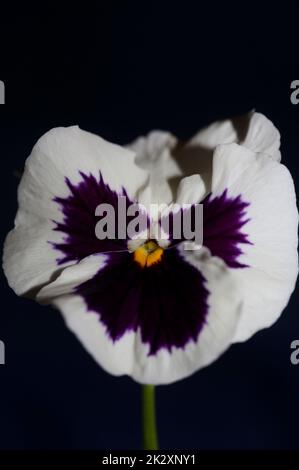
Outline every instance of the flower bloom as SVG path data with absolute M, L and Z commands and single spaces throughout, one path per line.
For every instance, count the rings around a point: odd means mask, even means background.
M 14 228 L 7 236 L 4 252 L 4 269 L 10 285 L 18 295 L 34 296 L 39 303 L 51 303 L 60 310 L 66 323 L 93 357 L 105 370 L 115 375 L 127 374 L 142 383 L 163 384 L 181 379 L 216 360 L 232 343 L 246 340 L 259 330 L 273 324 L 284 309 L 294 288 L 298 271 L 297 248 L 297 227 L 298 219 L 293 181 L 286 167 L 280 164 L 280 137 L 278 131 L 266 117 L 257 113 L 250 113 L 242 118 L 215 123 L 195 135 L 188 143 L 183 144 L 167 132 L 155 131 L 124 148 L 75 127 L 52 129 L 37 142 L 28 158 L 18 192 L 19 207 Z M 184 250 L 184 239 L 174 242 L 169 231 L 167 241 L 156 239 L 149 233 L 146 240 L 118 239 L 98 239 L 95 234 L 96 217 L 95 210 L 100 203 L 109 203 L 116 208 L 118 196 L 124 196 L 128 203 L 139 202 L 147 207 L 151 203 L 166 203 L 171 214 L 173 204 L 203 204 L 203 245 L 200 250 Z M 161 223 L 162 215 L 157 213 L 155 223 Z

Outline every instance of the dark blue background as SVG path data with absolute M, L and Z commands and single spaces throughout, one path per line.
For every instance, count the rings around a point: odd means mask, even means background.
M 185 2 L 178 7 L 172 2 L 125 2 L 108 7 L 104 5 L 82 11 L 73 7 L 66 13 L 46 6 L 42 12 L 16 11 L 12 14 L 2 14 L 0 21 L 0 78 L 6 82 L 6 105 L 0 107 L 1 205 L 1 240 L 12 227 L 16 208 L 17 179 L 12 173 L 21 169 L 35 141 L 51 127 L 75 124 L 115 142 L 124 143 L 154 128 L 170 130 L 181 138 L 188 138 L 199 128 L 214 120 L 256 109 L 272 119 L 281 132 L 283 159 L 291 171 L 298 189 L 299 177 L 299 107 L 290 103 L 290 82 L 299 78 L 296 11 L 271 10 L 266 12 L 246 2 L 230 10 L 213 5 L 207 9 L 199 2 Z M 102 371 L 65 327 L 58 312 L 17 297 L 8 287 L 3 276 L 1 286 L 0 338 L 6 343 L 6 366 L 0 366 L 0 448 L 83 448 L 140 448 L 140 386 L 128 378 L 115 378 Z M 237 448 L 298 448 L 298 416 L 299 368 L 290 364 L 290 342 L 299 338 L 298 291 L 293 296 L 281 318 L 271 329 L 258 333 L 248 342 L 234 346 L 212 366 L 179 383 L 158 388 L 157 393 L 160 442 L 162 448 L 232 449 Z

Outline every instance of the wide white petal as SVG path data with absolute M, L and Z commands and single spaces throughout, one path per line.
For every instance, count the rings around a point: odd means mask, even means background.
M 240 195 L 249 205 L 246 211 L 246 216 L 249 220 L 241 230 L 246 233 L 252 245 L 246 244 L 242 245 L 243 254 L 239 258 L 240 262 L 250 267 L 233 269 L 232 273 L 239 286 L 238 288 L 244 302 L 242 314 L 235 337 L 235 341 L 243 341 L 247 339 L 257 331 L 271 325 L 276 321 L 287 304 L 291 294 L 294 289 L 298 271 L 297 238 L 298 217 L 294 187 L 291 176 L 286 167 L 263 154 L 257 154 L 242 146 L 235 144 L 218 146 L 215 152 L 213 164 L 212 197 L 222 194 L 224 190 L 228 189 L 228 196 L 233 197 Z
M 209 300 L 209 311 L 206 323 L 196 343 L 190 342 L 183 348 L 172 348 L 171 354 L 168 350 L 162 349 L 155 355 L 149 355 L 149 346 L 142 343 L 139 330 L 135 332 L 128 332 L 120 339 L 113 342 L 106 332 L 106 327 L 101 323 L 98 313 L 87 311 L 85 303 L 79 295 L 73 294 L 64 294 L 69 290 L 70 286 L 74 287 L 73 281 L 80 272 L 80 279 L 83 272 L 79 265 L 66 268 L 59 280 L 54 283 L 50 293 L 49 286 L 43 289 L 46 298 L 54 292 L 61 295 L 52 299 L 52 303 L 61 311 L 67 325 L 94 359 L 108 372 L 114 375 L 120 375 L 127 374 L 140 383 L 165 384 L 179 380 L 190 375 L 199 369 L 206 366 L 219 357 L 230 346 L 237 325 L 241 307 L 240 300 L 236 294 L 234 281 L 229 271 L 222 261 L 210 257 L 202 251 L 196 252 L 180 252 L 186 261 L 200 270 L 206 279 L 206 286 L 210 293 Z M 85 272 L 93 269 L 92 265 L 96 266 L 97 260 L 87 260 Z
M 39 139 L 26 162 L 24 173 L 19 186 L 18 195 L 19 208 L 15 222 L 15 228 L 11 231 L 6 240 L 4 250 L 4 269 L 10 285 L 18 294 L 25 294 L 49 282 L 61 269 L 64 265 L 58 267 L 56 261 L 58 254 L 48 242 L 62 242 L 63 236 L 57 232 L 52 231 L 55 226 L 53 220 L 59 222 L 64 219 L 57 203 L 53 201 L 53 197 L 65 197 L 69 196 L 69 190 L 65 182 L 67 176 L 74 185 L 80 181 L 79 171 L 94 175 L 98 180 L 100 170 L 106 184 L 110 186 L 112 190 L 120 191 L 123 186 L 131 199 L 135 198 L 138 191 L 145 183 L 148 177 L 147 172 L 138 167 L 134 162 L 135 156 L 133 152 L 108 142 L 97 136 L 82 130 L 76 126 L 52 129 Z

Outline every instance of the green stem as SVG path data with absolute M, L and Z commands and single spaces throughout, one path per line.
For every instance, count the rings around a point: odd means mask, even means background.
M 157 428 L 156 423 L 155 400 L 155 385 L 142 385 L 142 413 L 143 435 L 143 448 L 146 450 L 158 450 Z

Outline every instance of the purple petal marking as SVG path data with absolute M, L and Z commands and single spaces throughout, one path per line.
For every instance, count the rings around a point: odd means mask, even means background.
M 107 333 L 113 341 L 117 341 L 127 332 L 140 330 L 142 342 L 149 345 L 149 355 L 154 355 L 161 349 L 165 348 L 170 351 L 174 347 L 183 348 L 191 341 L 196 341 L 205 323 L 208 310 L 208 299 L 209 293 L 205 286 L 205 279 L 197 269 L 184 261 L 176 249 L 171 249 L 164 252 L 162 261 L 147 268 L 141 268 L 130 253 L 110 253 L 107 265 L 97 273 L 95 277 L 79 285 L 76 290 L 84 299 L 89 311 L 97 312 L 101 321 L 106 327 Z
M 70 195 L 65 198 L 55 196 L 54 201 L 58 203 L 64 216 L 63 222 L 58 222 L 54 221 L 56 225 L 54 230 L 63 232 L 65 235 L 64 241 L 60 243 L 52 243 L 53 247 L 63 253 L 63 257 L 57 259 L 57 263 L 60 264 L 70 261 L 78 261 L 91 254 L 109 251 L 127 250 L 127 239 L 115 240 L 106 239 L 100 241 L 95 234 L 95 227 L 99 218 L 95 216 L 95 209 L 101 203 L 109 203 L 114 207 L 116 216 L 116 227 L 117 225 L 117 218 L 118 196 L 125 196 L 127 206 L 132 204 L 124 188 L 120 194 L 110 189 L 109 185 L 105 184 L 100 172 L 98 181 L 92 174 L 87 175 L 79 171 L 82 179 L 77 185 L 72 184 L 68 178 L 64 179 L 70 191 Z
M 229 197 L 226 190 L 220 195 L 215 197 L 211 194 L 202 202 L 203 206 L 203 246 L 207 246 L 213 255 L 222 258 L 229 267 L 238 268 L 248 267 L 237 259 L 243 252 L 240 245 L 245 244 L 252 244 L 248 238 L 248 235 L 243 231 L 245 225 L 249 220 L 246 216 L 246 209 L 250 204 L 242 199 L 241 195 L 234 197 Z M 181 242 L 183 239 L 175 240 L 173 230 L 174 224 L 181 224 L 181 233 L 183 233 L 183 215 L 191 210 L 191 222 L 194 227 L 194 222 L 195 206 L 191 206 L 190 208 L 182 209 L 176 213 L 170 213 L 169 224 L 170 246 L 174 246 Z M 164 227 L 165 221 L 161 220 L 162 227 Z
M 52 243 L 53 247 L 61 252 L 63 256 L 57 260 L 58 264 L 68 261 L 76 261 L 95 253 L 106 252 L 108 260 L 106 265 L 91 279 L 78 286 L 75 291 L 84 298 L 88 311 L 97 312 L 112 341 L 117 341 L 127 332 L 140 330 L 142 342 L 149 345 L 149 355 L 153 355 L 163 348 L 171 351 L 172 347 L 183 348 L 191 341 L 196 341 L 207 320 L 209 292 L 206 287 L 206 280 L 198 270 L 183 260 L 173 242 L 171 249 L 165 250 L 161 261 L 145 269 L 134 261 L 132 254 L 127 251 L 127 240 L 98 240 L 95 234 L 96 217 L 95 208 L 101 203 L 112 203 L 117 217 L 118 195 L 126 196 L 127 205 L 132 204 L 123 188 L 121 195 L 111 190 L 99 172 L 99 181 L 94 176 L 80 173 L 82 180 L 76 185 L 72 184 L 69 179 L 65 180 L 71 194 L 65 198 L 57 197 L 53 200 L 58 203 L 64 216 L 63 222 L 57 222 L 54 229 L 65 234 L 65 240 L 60 243 Z M 240 245 L 251 243 L 243 230 L 247 221 L 246 212 L 249 203 L 242 200 L 241 194 L 234 198 L 229 198 L 226 190 L 218 197 L 208 196 L 204 201 L 203 244 L 208 247 L 213 255 L 219 256 L 231 267 L 246 267 L 237 260 L 242 252 Z
M 226 189 L 222 194 L 213 198 L 211 194 L 204 200 L 203 215 L 203 245 L 207 247 L 211 251 L 212 255 L 222 258 L 229 267 L 238 268 L 248 267 L 248 265 L 242 263 L 237 259 L 243 252 L 240 245 L 245 244 L 253 244 L 248 238 L 248 234 L 244 233 L 244 225 L 250 220 L 246 216 L 246 210 L 250 203 L 243 201 L 241 195 L 233 198 L 228 196 Z

